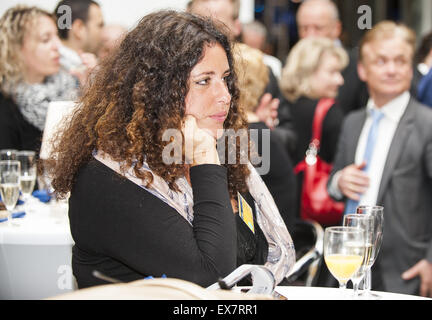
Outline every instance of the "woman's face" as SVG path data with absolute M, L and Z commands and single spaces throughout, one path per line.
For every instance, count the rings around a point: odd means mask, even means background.
M 24 79 L 30 83 L 35 83 L 42 82 L 46 76 L 52 75 L 58 72 L 60 67 L 59 60 L 59 53 L 58 49 L 60 44 L 60 40 L 57 34 L 57 27 L 52 19 L 44 15 L 40 15 L 36 20 L 34 26 L 38 27 L 29 26 L 25 34 L 21 51 L 24 67 Z
M 227 85 L 227 79 L 230 74 L 230 69 L 226 54 L 221 45 L 217 44 L 213 45 L 207 45 L 204 49 L 203 57 L 201 61 L 195 65 L 191 71 L 188 82 L 189 88 L 185 101 L 186 111 L 186 115 L 191 115 L 196 118 L 198 127 L 210 130 L 214 137 L 218 137 L 217 131 L 223 128 L 223 124 L 229 111 L 231 101 L 231 97 Z
M 337 96 L 339 87 L 345 82 L 340 72 L 341 70 L 341 64 L 337 57 L 333 54 L 328 52 L 324 52 L 319 65 L 317 69 L 312 76 L 311 81 L 311 87 L 312 95 L 316 98 L 334 98 Z

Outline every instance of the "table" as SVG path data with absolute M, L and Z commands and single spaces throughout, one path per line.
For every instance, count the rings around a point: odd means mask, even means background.
M 0 299 L 40 299 L 76 290 L 76 284 L 72 274 L 71 261 L 71 250 L 74 243 L 70 233 L 69 223 L 67 215 L 68 203 L 52 201 L 48 204 L 43 203 L 33 197 L 29 203 L 29 210 L 23 218 L 12 220 L 19 223 L 18 227 L 4 222 L 0 223 Z
M 290 286 L 278 286 L 275 291 L 283 295 L 289 300 L 340 300 L 343 298 L 338 288 L 314 287 Z M 371 291 L 377 294 L 384 300 L 428 300 L 432 301 L 432 299 L 418 296 L 385 292 L 377 291 Z M 352 289 L 345 290 L 348 292 L 347 299 L 352 300 L 351 296 L 353 291 Z

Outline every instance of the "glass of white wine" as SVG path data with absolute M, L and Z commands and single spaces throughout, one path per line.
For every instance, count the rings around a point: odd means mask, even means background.
M 16 160 L 4 160 L 0 162 L 0 191 L 3 202 L 8 212 L 8 222 L 11 227 L 12 223 L 12 212 L 16 205 L 17 201 L 19 197 L 19 192 L 20 184 L 19 186 L 20 172 L 20 162 Z
M 25 203 L 27 206 L 35 185 L 37 173 L 36 158 L 36 153 L 33 151 L 17 151 L 17 160 L 20 161 L 21 166 L 20 183 L 20 189 L 23 195 Z
M 327 266 L 332 275 L 338 280 L 340 289 L 344 297 L 346 297 L 345 289 L 348 281 L 358 270 L 361 266 L 363 262 L 365 254 L 365 230 L 358 228 L 341 226 L 339 227 L 329 227 L 325 229 L 324 236 L 324 259 Z
M 359 297 L 358 287 L 359 288 L 360 281 L 364 278 L 366 270 L 370 267 L 373 262 L 373 255 L 372 257 L 373 246 L 374 217 L 369 215 L 359 214 L 345 214 L 343 220 L 343 225 L 345 226 L 359 228 L 365 230 L 365 254 L 363 262 L 360 268 L 355 272 L 351 278 L 353 285 L 354 294 L 353 292 L 354 299 Z
M 381 245 L 383 236 L 384 216 L 384 206 L 378 206 L 362 205 L 357 207 L 356 213 L 361 214 L 370 215 L 374 217 L 373 246 L 373 248 L 371 256 L 371 260 L 370 264 L 366 270 L 365 274 L 364 283 L 364 289 L 362 294 L 359 295 L 363 297 L 361 298 L 374 299 L 380 299 L 379 295 L 371 293 L 372 284 L 372 280 L 371 269 L 378 255 Z

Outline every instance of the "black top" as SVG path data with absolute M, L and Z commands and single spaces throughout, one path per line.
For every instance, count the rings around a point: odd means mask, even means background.
M 312 136 L 312 126 L 314 115 L 318 100 L 314 100 L 304 97 L 300 97 L 299 99 L 290 105 L 291 111 L 294 121 L 297 138 L 297 143 L 293 159 L 295 164 L 303 160 Z M 321 144 L 319 154 L 323 160 L 329 163 L 332 163 L 335 155 L 340 131 L 343 119 L 343 113 L 338 105 L 333 105 L 329 110 L 323 121 L 322 127 Z
M 283 145 L 278 136 L 271 129 L 270 134 L 270 147 L 269 158 L 268 160 L 270 165 L 268 173 L 260 175 L 265 183 L 274 199 L 288 230 L 292 230 L 296 216 L 296 212 L 295 208 L 296 202 L 296 182 L 293 170 L 292 161 L 286 149 Z M 258 137 L 257 150 L 260 157 L 265 161 L 265 157 L 263 157 L 263 130 L 269 128 L 262 122 L 258 122 L 254 123 L 249 123 L 249 129 L 257 129 L 259 132 Z M 264 167 L 261 163 L 258 167 Z
M 42 136 L 42 132 L 37 128 L 25 120 L 14 101 L 10 98 L 6 97 L 0 92 L 0 149 L 32 150 L 36 151 L 40 150 Z
M 261 264 L 265 261 L 267 249 L 257 237 L 263 237 L 262 232 L 256 237 L 246 228 L 239 231 L 239 236 L 236 226 L 244 222 L 233 214 L 228 191 L 226 167 L 208 164 L 195 166 L 190 169 L 190 175 L 194 200 L 194 221 L 192 226 L 174 209 L 160 199 L 128 180 L 122 177 L 98 161 L 93 159 L 80 169 L 69 202 L 69 213 L 71 232 L 75 243 L 72 260 L 73 272 L 80 288 L 101 284 L 105 283 L 92 276 L 92 271 L 97 270 L 109 276 L 126 282 L 143 278 L 149 276 L 160 277 L 164 274 L 168 277 L 180 278 L 204 286 L 208 286 L 233 271 L 238 264 L 253 262 Z M 260 250 L 266 254 L 256 259 Z M 237 247 L 249 249 L 240 253 Z M 249 244 L 237 244 L 241 239 Z
M 272 130 L 273 136 L 278 136 L 278 138 L 281 142 L 286 150 L 290 156 L 293 152 L 295 147 L 296 139 L 292 115 L 291 114 L 288 100 L 284 96 L 280 90 L 279 83 L 276 77 L 273 73 L 271 68 L 267 68 L 269 69 L 269 81 L 264 93 L 270 93 L 273 98 L 278 98 L 280 102 L 278 109 L 278 118 L 279 124 Z

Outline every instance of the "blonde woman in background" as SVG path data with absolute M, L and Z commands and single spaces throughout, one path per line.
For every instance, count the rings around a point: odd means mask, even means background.
M 269 161 L 269 168 L 268 173 L 260 175 L 273 197 L 288 230 L 292 230 L 294 223 L 296 213 L 295 208 L 296 183 L 293 171 L 292 161 L 281 140 L 259 118 L 255 112 L 264 93 L 269 80 L 269 70 L 263 60 L 263 55 L 261 51 L 252 48 L 244 44 L 237 43 L 235 48 L 236 70 L 238 77 L 238 83 L 240 91 L 239 104 L 244 109 L 248 122 L 248 128 L 258 131 L 258 140 L 254 142 L 259 156 L 265 161 Z M 265 144 L 269 142 L 265 140 L 267 134 L 270 141 L 269 148 L 266 149 Z M 262 153 L 269 153 L 266 155 Z
M 338 89 L 344 82 L 340 72 L 348 64 L 348 57 L 343 49 L 335 45 L 333 41 L 325 38 L 308 38 L 299 41 L 293 48 L 288 56 L 282 72 L 282 78 L 280 84 L 282 92 L 290 102 L 290 107 L 294 122 L 294 126 L 298 137 L 297 144 L 293 159 L 295 164 L 303 160 L 311 138 L 313 116 L 319 99 L 324 98 L 333 98 L 337 99 Z M 328 164 L 333 161 L 343 115 L 339 107 L 334 105 L 329 111 L 323 121 L 323 129 L 321 142 L 320 155 Z
M 304 159 L 312 134 L 312 126 L 315 110 L 320 99 L 325 98 L 337 99 L 338 90 L 344 81 L 340 71 L 348 64 L 348 57 L 343 49 L 335 45 L 333 41 L 326 38 L 306 38 L 298 42 L 292 49 L 286 60 L 286 64 L 282 72 L 282 77 L 280 85 L 283 93 L 290 102 L 290 110 L 293 117 L 294 127 L 298 138 L 293 160 L 295 165 Z M 323 121 L 319 155 L 325 162 L 332 163 L 335 155 L 339 135 L 343 118 L 343 112 L 338 104 L 334 104 L 327 113 Z M 313 285 L 324 286 L 334 286 L 338 285 L 323 262 Z M 297 185 L 296 214 L 300 216 L 300 206 L 303 175 L 301 171 L 297 176 Z
M 18 5 L 6 11 L 0 20 L 0 149 L 39 150 L 49 102 L 57 100 L 73 100 L 77 95 L 77 84 L 70 74 L 60 72 L 59 55 L 58 50 L 60 43 L 57 33 L 56 22 L 50 13 L 36 7 L 29 7 Z

